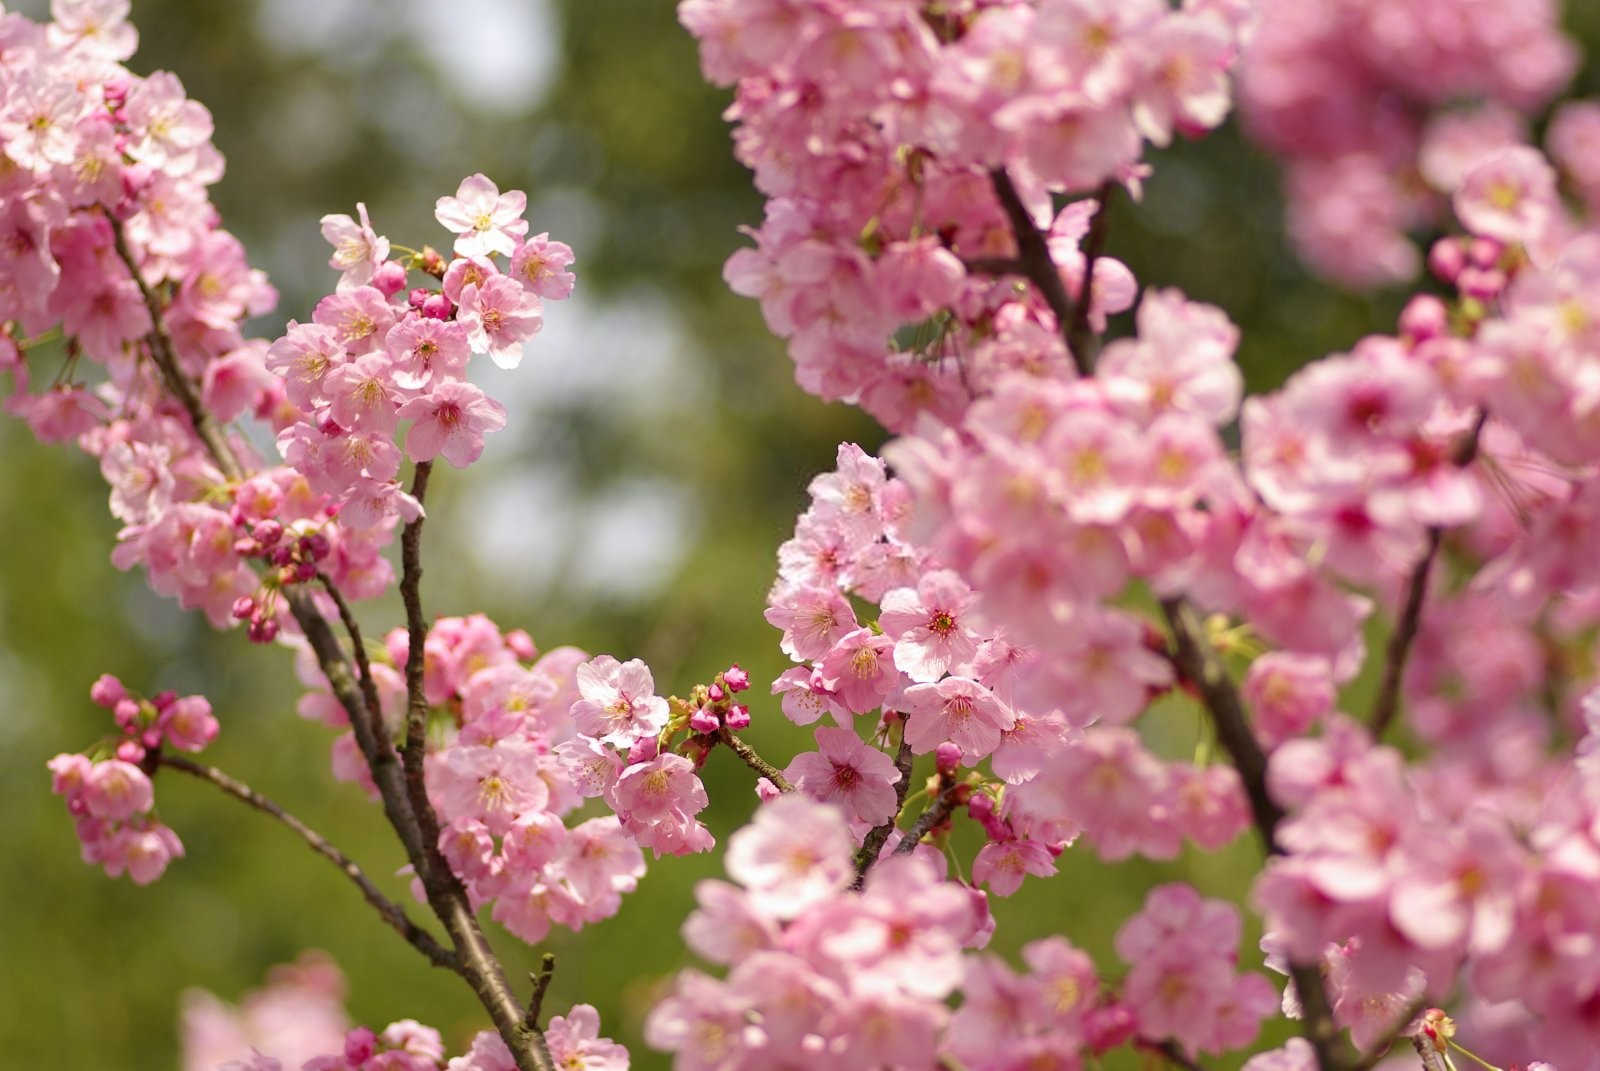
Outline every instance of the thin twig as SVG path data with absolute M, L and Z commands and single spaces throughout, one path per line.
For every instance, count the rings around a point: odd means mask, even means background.
M 1205 1071 L 1204 1067 L 1196 1060 L 1188 1056 L 1176 1042 L 1170 1039 L 1158 1042 L 1136 1037 L 1133 1042 L 1134 1047 L 1157 1054 L 1171 1064 L 1186 1071 Z
M 169 391 L 183 407 L 189 418 L 193 431 L 201 440 L 226 478 L 231 481 L 243 479 L 244 471 L 220 428 L 203 407 L 199 396 L 181 369 L 170 336 L 165 328 L 160 299 L 144 279 L 127 243 L 121 222 L 108 212 L 105 217 L 110 224 L 115 250 L 139 288 L 152 324 L 150 334 L 152 357 Z
M 359 866 L 317 832 L 274 802 L 250 787 L 216 768 L 176 756 L 155 752 L 153 756 L 156 763 L 210 783 L 225 793 L 277 820 L 296 834 L 315 852 L 330 861 L 358 887 L 366 900 L 392 928 L 436 966 L 457 969 L 456 955 L 438 943 L 433 936 L 413 922 L 399 905 L 390 900 L 372 883 Z
M 896 797 L 894 810 L 890 818 L 869 832 L 855 858 L 856 876 L 851 887 L 858 891 L 862 888 L 867 874 L 880 855 L 884 845 L 896 827 L 898 817 L 904 806 L 909 791 L 910 777 L 914 759 L 911 747 L 903 732 L 894 763 L 901 776 L 896 785 Z
M 1060 334 L 1080 374 L 1086 378 L 1093 375 L 1093 365 L 1086 354 L 1072 348 L 1072 326 L 1075 316 L 1074 302 L 1067 293 L 1044 236 L 1032 220 L 1008 173 L 1002 167 L 989 172 L 991 183 L 1013 230 L 1018 247 L 1018 261 L 1024 275 L 1036 286 L 1055 316 Z
M 905 834 L 894 850 L 897 855 L 910 854 L 918 845 L 923 837 L 947 820 L 956 806 L 961 784 L 948 776 L 941 775 L 939 790 L 934 800 Z
M 1381 739 L 1398 713 L 1401 688 L 1409 653 L 1420 630 L 1422 612 L 1433 565 L 1441 546 L 1444 526 L 1432 525 L 1427 530 L 1425 550 L 1411 572 L 1402 611 L 1386 645 L 1384 665 L 1380 685 L 1369 719 L 1370 730 L 1375 740 Z M 1452 463 L 1459 467 L 1467 466 L 1476 458 L 1481 434 L 1487 418 L 1487 411 L 1480 408 L 1471 431 L 1453 454 Z
M 788 793 L 794 791 L 794 787 L 779 769 L 763 758 L 746 742 L 729 730 L 725 725 L 718 729 L 716 738 L 734 752 L 749 768 L 760 776 L 767 778 L 781 792 Z
M 539 1030 L 543 1001 L 553 976 L 556 960 L 554 953 L 545 952 L 542 957 L 538 973 L 530 972 L 533 988 L 528 1007 L 525 1021 L 530 1029 Z
M 1021 259 L 1005 257 L 979 257 L 963 261 L 963 266 L 970 274 L 990 275 L 994 276 L 1015 275 L 1026 276 L 1026 269 Z
M 1106 180 L 1096 193 L 1096 208 L 1082 247 L 1084 258 L 1083 273 L 1073 317 L 1068 332 L 1068 344 L 1073 353 L 1081 356 L 1081 361 L 1092 369 L 1096 363 L 1099 347 L 1098 334 L 1092 330 L 1090 319 L 1092 309 L 1094 272 L 1097 262 L 1103 254 L 1109 230 L 1109 203 L 1118 186 L 1115 180 Z
M 1220 658 L 1205 637 L 1204 628 L 1192 606 L 1182 597 L 1163 600 L 1161 606 L 1175 637 L 1177 665 L 1184 678 L 1197 687 L 1222 747 L 1228 752 L 1244 787 L 1258 835 L 1269 853 L 1282 854 L 1275 832 L 1285 814 L 1272 799 L 1266 787 L 1266 757 L 1252 733 L 1241 697 Z M 1336 1071 L 1344 1066 L 1336 1047 L 1338 1029 L 1318 966 L 1291 962 L 1289 970 L 1302 1004 L 1301 1032 L 1312 1045 L 1321 1071 Z
M 370 663 L 359 624 L 342 593 L 327 575 L 319 571 L 317 578 L 334 603 L 351 641 L 358 672 L 358 682 L 367 705 L 368 713 L 374 724 L 381 724 L 381 702 L 371 670 Z

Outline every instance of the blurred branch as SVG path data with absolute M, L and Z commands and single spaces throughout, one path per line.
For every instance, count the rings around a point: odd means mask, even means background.
M 357 865 L 321 835 L 268 798 L 218 769 L 180 757 L 152 751 L 155 765 L 171 768 L 212 784 L 225 793 L 274 818 L 295 833 L 315 852 L 332 862 L 358 887 L 366 900 L 392 928 L 436 966 L 458 969 L 455 954 L 438 943 L 433 936 L 413 922 L 401 907 L 384 896 Z
M 895 847 L 895 855 L 909 855 L 927 834 L 947 820 L 957 805 L 957 798 L 962 784 L 947 775 L 940 774 L 939 790 L 934 800 Z
M 1385 661 L 1380 685 L 1369 720 L 1373 740 L 1380 740 L 1398 713 L 1401 685 L 1410 650 L 1420 629 L 1422 611 L 1432 567 L 1441 546 L 1444 528 L 1438 524 L 1427 528 L 1427 547 L 1410 574 L 1404 606 L 1386 646 Z M 1476 458 L 1482 431 L 1487 419 L 1487 410 L 1479 408 L 1473 427 L 1451 457 L 1452 463 L 1458 467 L 1466 467 Z
M 1093 365 L 1086 354 L 1072 348 L 1073 325 L 1077 315 L 1071 298 L 1067 293 L 1044 236 L 1035 225 L 1009 175 L 1002 167 L 989 172 L 991 183 L 1014 232 L 1018 248 L 1017 262 L 1023 275 L 1033 283 L 1055 315 L 1060 333 L 1080 374 L 1086 378 L 1093 375 Z

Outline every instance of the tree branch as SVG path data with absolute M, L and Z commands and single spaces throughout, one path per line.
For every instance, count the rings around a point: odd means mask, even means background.
M 177 770 L 212 784 L 228 795 L 276 819 L 300 837 L 312 850 L 330 861 L 358 887 L 366 900 L 393 929 L 436 966 L 457 969 L 455 954 L 438 943 L 433 936 L 413 922 L 401 907 L 389 899 L 372 883 L 359 866 L 309 826 L 260 793 L 216 768 L 176 756 L 152 752 L 155 764 Z
M 914 759 L 909 741 L 905 739 L 902 727 L 902 737 L 894 763 L 901 776 L 896 785 L 896 798 L 894 812 L 888 820 L 869 831 L 855 859 L 856 876 L 851 887 L 858 892 L 863 886 L 867 873 L 878 859 L 884 845 L 896 827 L 898 817 L 904 806 L 909 791 L 910 777 Z
M 1097 206 L 1082 248 L 1085 261 L 1082 280 L 1071 324 L 1068 330 L 1068 345 L 1073 353 L 1081 356 L 1081 361 L 1092 369 L 1097 361 L 1099 346 L 1098 335 L 1091 329 L 1090 316 L 1092 310 L 1094 273 L 1097 262 L 1103 254 L 1109 230 L 1109 202 L 1118 187 L 1114 180 L 1106 180 L 1096 194 Z
M 1204 1067 L 1196 1060 L 1188 1056 L 1176 1042 L 1170 1039 L 1158 1042 L 1142 1038 L 1134 1038 L 1133 1046 L 1157 1054 L 1174 1066 L 1189 1071 L 1205 1071 Z
M 420 544 L 425 516 L 420 515 L 404 526 L 401 537 L 402 567 L 400 590 L 406 613 L 408 636 L 408 654 L 405 672 L 407 691 L 407 710 L 405 740 L 401 753 L 407 792 L 426 845 L 435 845 L 438 838 L 437 820 L 427 796 L 424 781 L 425 740 L 428 705 L 424 691 L 425 645 L 429 629 L 421 606 L 420 585 L 422 572 Z M 430 461 L 416 462 L 411 493 L 420 506 L 425 501 L 432 465 Z
M 762 757 L 746 742 L 734 734 L 725 726 L 720 726 L 715 738 L 725 745 L 753 771 L 769 780 L 781 792 L 787 793 L 795 790 L 793 784 L 787 780 L 783 773 Z
M 205 446 L 226 478 L 231 481 L 243 479 L 244 471 L 221 429 L 204 408 L 198 395 L 181 369 L 170 337 L 165 328 L 160 300 L 144 279 L 127 244 L 121 222 L 107 211 L 105 217 L 110 225 L 117 254 L 127 268 L 140 291 L 152 323 L 150 334 L 152 357 L 171 395 L 181 404 L 189 418 L 193 431 Z
M 1219 740 L 1239 773 L 1259 836 L 1268 853 L 1281 854 L 1282 850 L 1275 833 L 1284 813 L 1271 798 L 1266 786 L 1266 758 L 1252 732 L 1243 702 L 1220 658 L 1204 636 L 1204 628 L 1192 606 L 1183 598 L 1164 599 L 1160 605 L 1176 639 L 1176 662 L 1183 676 L 1198 688 Z M 1318 966 L 1291 962 L 1290 971 L 1303 1008 L 1301 1032 L 1312 1045 L 1321 1071 L 1337 1071 L 1344 1066 L 1336 1047 L 1338 1029 Z
M 895 855 L 906 855 L 914 851 L 924 836 L 948 819 L 957 804 L 958 790 L 962 787 L 960 783 L 945 775 L 941 775 L 939 792 L 933 801 L 906 833 L 895 849 Z
M 334 603 L 350 639 L 358 672 L 358 682 L 373 724 L 381 724 L 381 702 L 371 671 L 370 663 L 359 624 L 342 593 L 327 575 L 319 571 L 317 578 Z
M 1023 274 L 1035 285 L 1055 316 L 1060 334 L 1080 375 L 1086 378 L 1093 375 L 1093 364 L 1088 354 L 1072 348 L 1073 324 L 1077 315 L 1072 299 L 1067 293 L 1044 236 L 1035 225 L 1008 174 L 1002 167 L 989 172 L 991 183 L 1014 232 L 1018 248 L 1017 262 Z
M 1432 567 L 1441 546 L 1444 528 L 1438 525 L 1428 527 L 1426 549 L 1411 572 L 1402 611 L 1386 646 L 1384 667 L 1378 692 L 1369 719 L 1369 725 L 1374 740 L 1380 740 L 1398 713 L 1401 687 L 1410 650 L 1420 629 L 1422 612 Z M 1480 408 L 1471 431 L 1454 452 L 1452 463 L 1459 467 L 1467 467 L 1476 457 L 1481 434 L 1487 418 L 1487 411 Z

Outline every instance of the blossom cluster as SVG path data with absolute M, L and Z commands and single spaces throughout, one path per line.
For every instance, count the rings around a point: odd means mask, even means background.
M 183 855 L 183 847 L 175 832 L 156 817 L 152 773 L 154 756 L 164 747 L 197 753 L 217 736 L 218 724 L 205 697 L 162 692 L 148 699 L 128 692 L 117 678 L 105 674 L 91 687 L 91 700 L 111 711 L 118 733 L 103 740 L 86 753 L 61 753 L 49 761 L 53 793 L 62 796 L 73 819 L 84 862 L 100 865 L 111 878 L 126 874 L 138 885 L 150 884 L 161 876 L 172 859 Z
M 211 143 L 211 116 L 169 72 L 138 78 L 121 65 L 137 44 L 124 0 L 57 0 L 54 21 L 43 26 L 16 14 L 0 14 L 0 157 L 0 367 L 13 381 L 4 405 L 45 441 L 74 441 L 97 459 L 111 489 L 110 510 L 123 525 L 112 561 L 121 569 L 144 565 L 152 588 L 188 608 L 201 608 L 216 628 L 247 618 L 253 638 L 267 641 L 291 623 L 277 594 L 285 583 L 300 583 L 319 570 L 355 597 L 374 595 L 392 576 L 381 551 L 386 531 L 350 532 L 330 522 L 334 506 L 291 470 L 265 465 L 241 436 L 227 436 L 227 446 L 247 471 L 234 478 L 202 444 L 189 415 L 169 393 L 164 371 L 189 379 L 202 405 L 221 424 L 250 414 L 277 427 L 296 418 L 294 405 L 263 363 L 265 345 L 243 338 L 241 321 L 268 312 L 277 298 L 262 273 L 249 267 L 241 243 L 220 227 L 206 191 L 223 173 L 223 160 Z M 30 391 L 36 365 L 56 328 L 67 338 L 67 357 L 44 390 Z M 104 375 L 98 384 L 84 379 L 88 366 Z
M 418 463 L 442 457 L 453 466 L 465 468 L 481 456 L 485 435 L 506 426 L 505 409 L 464 377 L 471 355 L 486 354 L 502 369 L 519 365 L 525 341 L 542 327 L 542 301 L 568 297 L 574 285 L 572 249 L 542 233 L 529 238 L 522 191 L 503 192 L 485 175 L 464 178 L 454 196 L 439 198 L 435 218 L 455 235 L 452 260 L 427 247 L 402 261 L 389 259 L 390 241 L 373 230 L 364 205 L 358 205 L 359 220 L 345 215 L 324 216 L 321 230 L 334 249 L 329 265 L 342 270 L 337 290 L 318 302 L 310 323 L 292 322 L 266 352 L 266 367 L 282 379 L 283 390 L 300 415 L 278 431 L 278 447 L 289 464 L 332 502 L 346 526 L 362 529 L 420 517 L 421 507 L 397 482 L 403 455 Z M 419 270 L 439 285 L 407 288 L 410 269 Z M 395 439 L 401 423 L 406 422 L 404 454 Z M 493 257 L 509 258 L 504 274 Z
M 788 340 L 801 386 L 825 399 L 858 402 L 891 430 L 908 430 L 922 411 L 950 419 L 1002 369 L 1060 364 L 1069 359 L 1045 303 L 1016 289 L 993 264 L 1017 256 L 1005 203 L 987 172 L 1005 170 L 1021 209 L 1048 226 L 1048 239 L 1067 292 L 1089 294 L 1093 322 L 1129 306 L 1135 288 L 1125 266 L 1099 259 L 1086 285 L 1088 259 L 1079 249 L 1097 202 L 1090 198 L 1053 212 L 1050 191 L 1088 191 L 1120 181 L 1138 188 L 1142 146 L 1216 127 L 1230 110 L 1227 70 L 1236 57 L 1250 5 L 1216 0 L 1188 0 L 1177 12 L 1164 0 L 1111 3 L 1094 0 L 934 5 L 907 0 L 871 5 L 781 0 L 685 0 L 678 17 L 700 41 L 702 68 L 712 82 L 734 86 L 735 150 L 770 200 L 754 248 L 736 252 L 724 272 L 734 290 L 759 299 L 771 330 Z
M 1234 972 L 1240 925 L 1237 909 L 1176 885 L 1155 890 L 1145 908 L 1118 932 L 1117 953 L 1135 965 L 1118 996 L 1106 991 L 1091 959 L 1060 936 L 1033 942 L 1023 950 L 1029 972 L 1019 975 L 997 956 L 964 954 L 987 943 L 993 926 L 983 894 L 942 878 L 943 864 L 932 850 L 898 851 L 878 861 L 855 889 L 854 838 L 845 812 L 790 794 L 763 805 L 753 822 L 730 838 L 726 867 L 735 884 L 711 879 L 696 886 L 697 909 L 683 925 L 684 939 L 701 958 L 729 969 L 722 981 L 693 970 L 678 974 L 672 994 L 655 1007 L 645 1027 L 649 1044 L 673 1052 L 681 1069 L 768 1067 L 917 1068 L 952 1058 L 973 1071 L 994 1071 L 1020 1066 L 1071 1069 L 1084 1058 L 1126 1044 L 1173 1042 L 1191 1051 L 1225 1051 L 1248 1045 L 1278 999 L 1263 976 Z M 952 1015 L 946 999 L 958 992 L 963 999 Z
M 1442 222 L 1445 198 L 1454 190 L 1471 155 L 1526 139 L 1527 116 L 1537 113 L 1568 82 L 1578 65 L 1575 43 L 1561 33 L 1557 0 L 1331 0 L 1314 4 L 1262 4 L 1259 25 L 1242 59 L 1240 97 L 1246 129 L 1285 162 L 1289 230 L 1302 257 L 1317 271 L 1354 288 L 1412 281 L 1422 259 L 1407 233 Z M 1594 155 L 1579 148 L 1594 145 L 1596 122 L 1592 108 L 1563 112 L 1549 132 L 1551 151 L 1574 161 L 1594 190 Z
M 274 967 L 264 988 L 247 995 L 238 1008 L 231 1008 L 209 993 L 197 990 L 186 993 L 181 1017 L 185 1071 L 515 1071 L 516 1065 L 501 1039 L 491 1031 L 479 1032 L 465 1054 L 446 1060 L 446 1046 L 438 1030 L 410 1019 L 393 1022 L 379 1032 L 363 1026 L 351 1029 L 343 1001 L 345 985 L 341 971 L 324 955 L 306 952 L 295 964 Z M 579 1003 L 564 1016 L 552 1016 L 543 1033 L 555 1066 L 566 1071 L 628 1071 L 626 1049 L 598 1033 L 599 1019 L 594 1007 Z

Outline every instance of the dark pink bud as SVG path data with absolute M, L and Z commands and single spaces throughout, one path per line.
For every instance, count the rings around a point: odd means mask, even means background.
M 153 726 L 145 729 L 139 738 L 145 748 L 150 749 L 154 749 L 159 747 L 162 741 L 162 730 L 157 727 Z
M 284 531 L 282 524 L 274 520 L 268 519 L 255 524 L 252 535 L 264 546 L 273 546 L 282 538 Z
M 170 690 L 165 690 L 152 697 L 151 702 L 158 711 L 164 711 L 175 703 L 178 697 L 174 691 Z
M 420 310 L 427 299 L 436 292 L 424 287 L 417 287 L 409 291 L 408 296 L 408 305 L 414 309 Z
M 360 1027 L 351 1031 L 346 1037 L 344 1045 L 344 1055 L 347 1062 L 351 1067 L 358 1067 L 372 1058 L 376 1050 L 376 1039 L 373 1031 L 365 1027 Z
M 1406 306 L 1399 319 L 1400 331 L 1415 343 L 1442 336 L 1448 331 L 1449 323 L 1448 309 L 1442 300 L 1435 296 L 1425 294 L 1414 297 Z
M 746 690 L 749 686 L 749 678 L 748 673 L 735 663 L 721 675 L 723 680 L 729 690 L 736 693 Z
M 311 560 L 316 561 L 327 557 L 331 550 L 331 544 L 327 537 L 318 531 L 301 538 L 299 542 L 301 554 Z
M 133 698 L 123 698 L 114 705 L 114 718 L 118 726 L 127 732 L 133 732 L 137 726 L 140 715 L 140 705 Z
M 980 822 L 984 822 L 994 815 L 994 803 L 991 797 L 983 793 L 977 793 L 972 796 L 968 802 L 968 810 L 971 817 Z
M 232 604 L 231 615 L 235 620 L 246 620 L 254 615 L 256 608 L 256 602 L 252 596 L 241 596 Z
M 731 731 L 740 731 L 748 727 L 752 720 L 749 709 L 745 704 L 733 704 L 729 709 L 724 718 L 725 723 Z
M 126 690 L 118 678 L 109 674 L 103 674 L 92 684 L 89 695 L 91 699 L 95 704 L 108 709 L 114 708 L 120 701 L 126 697 Z
M 1503 252 L 1503 246 L 1492 238 L 1478 237 L 1472 240 L 1467 252 L 1468 258 L 1474 266 L 1486 269 L 1493 268 L 1498 262 Z
M 275 639 L 279 631 L 279 627 L 275 619 L 269 618 L 256 618 L 251 621 L 248 630 L 248 637 L 252 642 L 261 643 L 270 643 Z
M 425 300 L 420 311 L 426 317 L 442 320 L 448 319 L 453 310 L 453 304 L 443 293 L 435 293 Z
M 689 727 L 695 732 L 705 734 L 714 734 L 720 726 L 720 721 L 715 712 L 707 707 L 698 707 L 690 716 L 688 720 Z
M 1481 269 L 1469 266 L 1463 269 L 1457 280 L 1457 286 L 1464 295 L 1483 301 L 1493 300 L 1503 291 L 1507 283 L 1507 278 L 1504 272 L 1494 269 Z
M 114 77 L 106 80 L 103 84 L 103 95 L 107 105 L 113 109 L 119 108 L 125 103 L 129 87 L 128 81 L 120 77 Z
M 1126 1043 L 1138 1029 L 1137 1017 L 1131 1007 L 1121 1003 L 1114 1003 L 1093 1008 L 1084 1018 L 1085 1039 L 1094 1052 L 1103 1053 Z
M 951 777 L 961 765 L 962 753 L 960 747 L 952 741 L 944 741 L 935 750 L 936 767 L 939 773 Z
M 143 761 L 145 754 L 145 748 L 133 740 L 125 739 L 118 744 L 115 751 L 116 756 L 119 760 L 136 765 Z
M 714 703 L 722 702 L 726 697 L 727 693 L 720 685 L 714 682 L 707 689 L 708 698 Z
M 1431 247 L 1428 259 L 1428 267 L 1436 277 L 1447 283 L 1454 283 L 1466 263 L 1466 255 L 1461 243 L 1453 238 L 1442 238 Z
M 650 761 L 655 758 L 659 752 L 659 745 L 657 737 L 648 737 L 638 741 L 630 748 L 627 759 L 628 766 Z
M 520 661 L 530 661 L 536 657 L 538 653 L 537 647 L 531 637 L 525 630 L 515 629 L 505 634 L 504 638 L 507 645 Z
M 371 284 L 378 289 L 387 297 L 391 297 L 405 287 L 407 274 L 405 268 L 396 261 L 390 260 L 380 264 L 375 271 L 371 280 Z
M 308 582 L 316 577 L 317 571 L 315 563 L 310 562 L 302 562 L 294 567 L 294 577 L 297 582 Z

